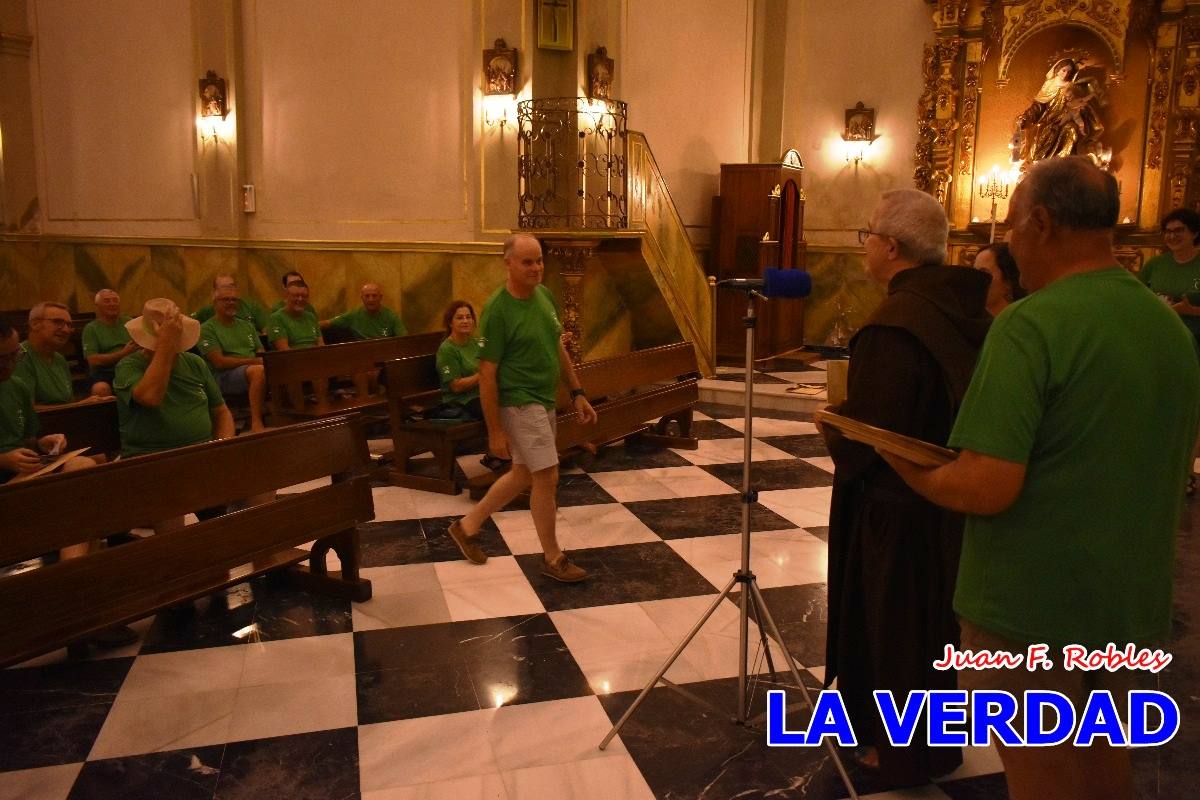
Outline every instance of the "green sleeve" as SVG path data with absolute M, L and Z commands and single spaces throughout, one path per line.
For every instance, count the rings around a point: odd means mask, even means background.
M 288 332 L 286 327 L 278 317 L 278 312 L 271 314 L 270 322 L 267 328 L 267 336 L 270 342 L 274 342 L 283 339 L 288 339 Z
M 202 323 L 206 322 L 215 315 L 215 310 L 211 304 L 202 307 L 193 313 L 191 317 Z
M 457 350 L 447 339 L 442 344 L 437 351 L 436 368 L 439 376 L 441 389 L 447 392 L 451 391 L 450 385 L 452 381 L 466 376 L 464 366 Z
M 399 314 L 390 311 L 393 323 L 394 335 L 398 337 L 407 335 L 407 330 Z
M 22 382 L 18 381 L 18 385 L 22 391 L 20 391 L 22 408 L 25 421 L 24 439 L 33 439 L 37 437 L 40 429 L 39 419 L 34 409 L 33 400 L 33 393 L 30 388 Z
M 257 331 L 263 331 L 270 325 L 270 315 L 262 306 L 255 302 L 251 301 L 247 301 L 250 306 L 252 316 L 254 321 L 253 323 Z
M 330 319 L 330 326 L 335 328 L 342 329 L 350 327 L 352 312 L 345 312 Z
M 82 336 L 83 353 L 85 357 L 97 354 L 101 354 L 101 349 L 96 327 L 97 323 L 93 321 L 88 323 L 83 329 Z
M 965 449 L 1019 464 L 1027 464 L 1041 423 L 1049 390 L 1049 347 L 1041 331 L 1030 320 L 1022 304 L 1008 307 L 994 322 L 986 338 L 970 384 L 949 439 L 949 447 Z
M 209 352 L 215 349 L 219 349 L 219 342 L 215 333 L 207 322 L 201 325 L 200 336 L 197 343 L 196 348 L 201 355 L 207 356 Z
M 202 381 L 203 388 L 208 400 L 208 405 L 210 409 L 225 405 L 225 401 L 217 383 L 215 376 L 213 372 L 206 363 L 200 360 L 193 360 L 192 363 Z
M 506 327 L 500 307 L 500 297 L 484 314 L 480 326 L 480 336 L 483 343 L 479 353 L 479 359 L 498 364 L 502 357 L 505 349 Z
M 116 366 L 113 389 L 118 398 L 128 405 L 132 405 L 132 390 L 144 374 L 147 363 L 146 359 L 140 354 L 135 354 L 121 360 Z

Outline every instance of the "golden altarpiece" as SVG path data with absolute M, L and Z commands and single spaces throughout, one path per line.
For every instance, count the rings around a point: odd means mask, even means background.
M 1162 245 L 1157 228 L 1162 215 L 1176 207 L 1200 208 L 1200 1 L 1179 0 L 929 0 L 935 28 L 935 41 L 925 48 L 923 67 L 925 86 L 917 108 L 918 141 L 915 154 L 915 184 L 943 202 L 952 224 L 950 263 L 968 264 L 992 234 L 992 200 L 980 182 L 999 175 L 1002 192 L 1033 159 L 1069 152 L 1088 155 L 1115 175 L 1121 188 L 1121 206 L 1117 238 L 1119 260 L 1134 271 Z M 997 203 L 996 239 L 1004 236 L 1005 197 Z

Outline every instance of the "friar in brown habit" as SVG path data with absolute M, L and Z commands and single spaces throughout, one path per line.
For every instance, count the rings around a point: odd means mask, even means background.
M 958 646 L 959 632 L 951 605 L 961 545 L 962 518 L 929 503 L 913 492 L 871 447 L 852 442 L 826 426 L 822 429 L 835 466 L 829 533 L 826 685 L 836 680 L 860 743 L 859 761 L 870 768 L 878 764 L 883 779 L 894 785 L 916 785 L 955 769 L 963 760 L 959 748 L 927 748 L 924 716 L 910 747 L 891 747 L 884 735 L 872 690 L 890 690 L 901 709 L 911 690 L 954 689 L 957 675 L 931 668 L 948 642 Z M 832 411 L 877 426 L 944 446 L 991 320 L 985 305 L 990 276 L 973 269 L 944 266 L 948 224 L 942 207 L 930 195 L 907 189 L 885 193 L 861 234 L 870 278 L 887 288 L 887 296 L 851 342 L 847 400 Z

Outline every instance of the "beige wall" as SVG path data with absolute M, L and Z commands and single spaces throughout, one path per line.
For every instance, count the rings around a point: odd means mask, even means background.
M 864 225 L 876 200 L 883 191 L 913 186 L 913 154 L 916 141 L 916 104 L 923 90 L 922 47 L 934 38 L 930 10 L 925 0 L 845 0 L 832 4 L 821 0 L 794 0 L 789 6 L 787 71 L 783 126 L 783 144 L 798 149 L 805 161 L 806 212 L 805 236 L 810 245 L 855 246 L 854 230 Z M 868 160 L 856 169 L 846 163 L 840 146 L 845 110 L 860 100 L 877 111 L 877 140 L 870 148 Z

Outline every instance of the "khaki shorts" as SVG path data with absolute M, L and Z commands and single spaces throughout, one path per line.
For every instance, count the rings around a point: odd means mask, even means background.
M 537 472 L 557 465 L 559 461 L 556 444 L 556 415 L 554 409 L 547 409 L 539 403 L 518 406 L 501 406 L 500 411 L 501 425 L 508 437 L 510 451 L 514 464 L 523 465 L 531 472 Z
M 1062 649 L 1051 646 L 1045 655 L 1053 664 L 1052 668 L 1029 671 L 1024 664 L 1014 669 L 963 669 L 958 671 L 958 688 L 968 690 L 1004 690 L 1015 696 L 1018 701 L 1018 714 L 1014 723 L 1018 731 L 1023 730 L 1024 720 L 1023 693 L 1028 690 L 1056 691 L 1066 696 L 1078 713 L 1082 711 L 1092 691 L 1107 690 L 1112 693 L 1114 704 L 1122 720 L 1126 721 L 1129 691 L 1138 687 L 1138 672 L 1124 668 L 1112 673 L 1104 669 L 1088 671 L 1064 669 L 1062 665 Z M 985 649 L 993 651 L 1002 650 L 1025 655 L 1031 642 L 1020 642 L 982 628 L 960 617 L 961 649 L 977 651 Z M 1054 719 L 1047 719 L 1042 722 L 1048 726 Z

